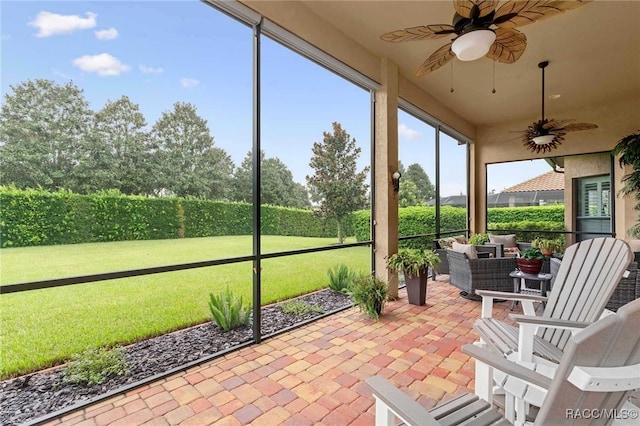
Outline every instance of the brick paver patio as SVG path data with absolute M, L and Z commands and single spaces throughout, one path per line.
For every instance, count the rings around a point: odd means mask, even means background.
M 400 290 L 400 300 L 388 303 L 379 322 L 368 320 L 355 307 L 227 355 L 194 368 L 70 414 L 49 424 L 80 425 L 257 425 L 374 425 L 373 397 L 364 383 L 365 378 L 381 374 L 428 408 L 441 400 L 474 389 L 474 361 L 460 351 L 460 347 L 477 339 L 471 323 L 480 315 L 480 303 L 460 298 L 456 288 L 443 281 L 429 281 L 426 306 L 408 305 L 405 290 Z M 508 302 L 494 304 L 494 317 L 505 318 L 510 311 Z

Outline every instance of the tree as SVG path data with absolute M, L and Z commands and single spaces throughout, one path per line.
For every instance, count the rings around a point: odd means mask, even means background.
M 149 135 L 145 130 L 147 123 L 137 104 L 132 103 L 126 95 L 114 102 L 108 101 L 104 108 L 95 115 L 93 131 L 91 137 L 83 148 L 85 158 L 79 168 L 79 186 L 83 187 L 83 192 L 91 192 L 101 189 L 117 189 L 126 194 L 149 194 L 153 191 L 150 182 L 153 171 L 150 155 Z
M 320 213 L 326 218 L 334 218 L 337 222 L 338 242 L 343 243 L 342 227 L 343 222 L 348 215 L 354 211 L 365 207 L 367 190 L 368 186 L 365 181 L 370 167 L 366 167 L 358 173 L 356 162 L 362 150 L 356 146 L 356 141 L 343 129 L 339 123 L 333 122 L 333 133 L 323 132 L 323 142 L 314 142 L 312 149 L 313 154 L 309 164 L 315 171 L 314 176 L 305 176 L 310 192 L 312 201 L 318 203 Z
M 640 130 L 620 139 L 612 151 L 612 155 L 616 156 L 620 154 L 619 163 L 620 166 L 631 166 L 633 169 L 622 178 L 623 186 L 618 193 L 624 196 L 633 195 L 638 203 L 637 203 L 634 210 L 640 210 Z M 640 221 L 626 231 L 632 238 L 640 238 Z
M 409 165 L 406 171 L 402 176 L 402 179 L 410 181 L 414 183 L 416 187 L 416 194 L 420 204 L 427 202 L 435 197 L 435 189 L 423 168 L 418 163 L 414 163 Z
M 85 142 L 89 134 L 93 114 L 81 90 L 70 81 L 62 86 L 50 80 L 38 79 L 27 81 L 11 87 L 13 94 L 5 94 L 5 101 L 0 110 L 0 167 L 2 171 L 3 184 L 11 183 L 20 188 L 39 187 L 53 191 L 62 188 L 78 190 L 75 184 L 74 175 L 77 166 L 83 159 L 79 153 L 80 148 Z
M 413 181 L 401 179 L 400 183 L 399 194 L 399 207 L 405 207 L 421 205 L 422 204 L 421 200 L 418 195 L 418 190 L 416 185 Z
M 263 204 L 269 204 L 289 207 L 306 208 L 310 208 L 310 203 L 308 199 L 308 194 L 304 186 L 293 181 L 293 176 L 291 172 L 283 162 L 278 157 L 270 158 L 265 158 L 265 153 L 261 150 L 261 200 Z M 249 151 L 239 167 L 235 170 L 233 185 L 233 199 L 237 201 L 251 202 L 253 193 L 253 152 Z
M 190 196 L 212 199 L 225 199 L 229 195 L 231 176 L 234 166 L 230 156 L 222 149 L 215 146 L 206 120 L 198 116 L 195 106 L 189 103 L 176 102 L 172 112 L 164 112 L 152 128 L 151 137 L 156 150 L 155 154 L 159 167 L 160 173 L 156 183 L 156 191 L 167 192 L 183 197 Z

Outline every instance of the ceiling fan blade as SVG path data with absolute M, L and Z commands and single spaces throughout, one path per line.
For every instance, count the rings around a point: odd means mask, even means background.
M 471 11 L 474 5 L 478 7 L 479 15 L 475 18 L 483 17 L 489 14 L 494 11 L 498 3 L 498 0 L 454 0 L 454 8 L 457 13 L 462 16 L 466 18 L 471 18 Z
M 526 48 L 526 36 L 516 29 L 499 28 L 495 29 L 496 39 L 486 56 L 490 59 L 509 64 L 516 62 L 523 54 Z
M 383 34 L 379 37 L 384 41 L 398 43 L 408 41 L 415 41 L 431 39 L 438 39 L 447 36 L 448 34 L 455 33 L 455 29 L 452 25 L 444 24 L 435 24 L 437 25 L 420 26 L 397 30 Z
M 544 129 L 557 129 L 561 127 L 561 125 L 558 121 L 551 119 L 546 123 L 542 125 L 543 130 Z
M 542 128 L 555 130 L 564 129 L 565 126 L 574 121 L 576 120 L 574 119 L 567 119 L 561 120 L 549 119 L 547 123 L 542 126 Z
M 415 76 L 419 77 L 423 76 L 441 67 L 452 60 L 455 56 L 451 49 L 452 41 L 437 50 L 425 60 L 425 61 L 418 69 Z
M 573 124 L 569 124 L 561 129 L 562 131 L 567 132 L 584 130 L 588 130 L 597 128 L 599 127 L 595 124 L 591 123 L 571 123 Z
M 523 26 L 561 13 L 565 11 L 574 9 L 584 4 L 593 1 L 591 0 L 563 1 L 557 1 L 553 0 L 549 1 L 522 1 L 510 0 L 501 6 L 496 12 L 494 20 L 494 24 L 501 28 L 513 28 Z M 511 15 L 515 13 L 517 14 L 506 19 L 507 15 Z

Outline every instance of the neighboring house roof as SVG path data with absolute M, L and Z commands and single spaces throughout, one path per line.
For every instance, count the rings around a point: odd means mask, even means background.
M 564 174 L 551 171 L 548 172 L 525 181 L 503 190 L 503 193 L 521 192 L 540 191 L 545 191 L 564 190 Z
M 508 188 L 499 193 L 492 194 L 488 194 L 487 199 L 487 207 L 518 206 L 551 204 L 564 202 L 564 174 L 550 171 Z M 458 196 L 441 197 L 441 205 L 460 206 L 466 206 L 466 195 L 456 195 Z M 426 205 L 435 205 L 435 199 L 427 202 Z

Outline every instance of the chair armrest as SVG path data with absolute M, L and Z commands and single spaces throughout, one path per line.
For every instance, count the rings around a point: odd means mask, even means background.
M 394 386 L 381 376 L 374 376 L 366 379 L 365 383 L 371 390 L 376 400 L 376 425 L 388 424 L 391 425 L 395 424 L 393 417 L 389 415 L 389 411 L 400 418 L 407 425 L 437 425 L 439 424 L 425 408 Z M 378 416 L 386 417 L 386 421 Z
M 525 315 L 517 314 L 510 314 L 509 317 L 520 324 L 531 324 L 547 328 L 564 329 L 583 329 L 592 324 L 592 322 L 572 321 L 568 320 L 554 319 Z
M 518 379 L 528 382 L 530 384 L 543 390 L 547 390 L 551 384 L 551 379 L 541 374 L 535 372 L 521 365 L 507 359 L 501 355 L 494 351 L 482 348 L 473 344 L 466 344 L 461 347 L 463 352 L 479 361 L 488 365 Z
M 533 301 L 546 302 L 548 297 L 538 295 L 507 292 L 501 292 L 485 290 L 476 290 L 476 294 L 482 297 L 487 297 L 503 299 L 507 300 L 526 301 Z

